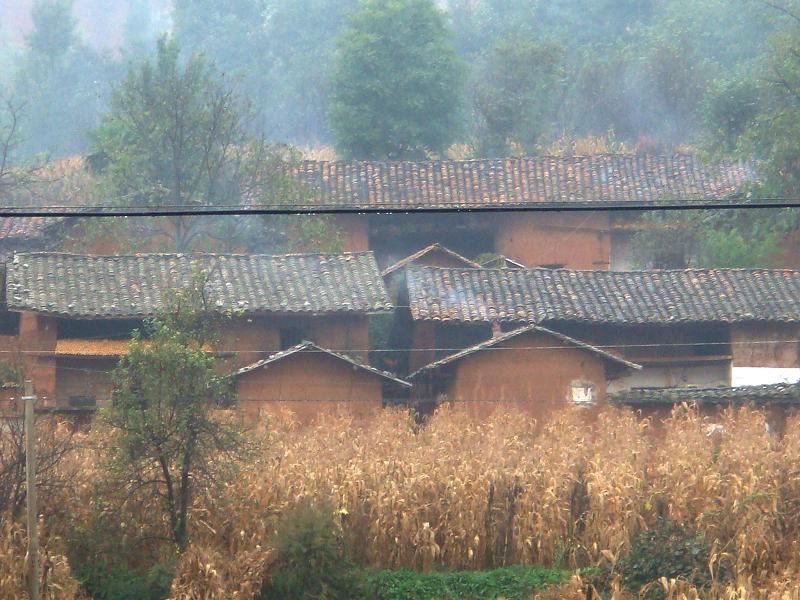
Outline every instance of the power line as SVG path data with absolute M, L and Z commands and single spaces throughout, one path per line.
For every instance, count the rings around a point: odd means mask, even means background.
M 781 339 L 774 340 L 688 342 L 672 342 L 625 344 L 593 344 L 579 340 L 593 348 L 607 350 L 620 350 L 642 348 L 701 347 L 753 346 L 779 344 L 800 344 L 800 339 Z M 421 352 L 460 352 L 472 348 L 473 346 L 450 348 L 444 347 L 404 348 L 362 348 L 330 349 L 334 352 L 359 354 L 376 353 Z M 52 350 L 32 350 L 0 349 L 0 354 L 13 354 L 64 357 L 62 358 L 115 359 L 124 355 L 110 354 L 83 354 Z M 479 349 L 482 351 L 512 351 L 523 350 L 527 351 L 569 349 L 577 348 L 576 344 L 560 344 L 558 345 L 505 347 L 491 346 Z M 286 351 L 273 348 L 267 349 L 234 348 L 207 352 L 222 357 L 240 354 L 273 354 Z M 327 349 L 307 348 L 300 352 L 305 353 L 329 354 Z M 108 338 L 59 338 L 63 340 L 73 340 L 77 341 Z M 476 345 L 492 341 L 492 337 L 476 343 Z M 702 355 L 691 355 L 690 358 L 710 358 Z M 649 358 L 658 359 L 658 355 L 650 357 L 638 357 L 645 360 Z M 147 339 L 141 340 L 146 345 Z M 677 356 L 676 358 L 688 358 Z
M 131 205 L 109 206 L 77 206 L 55 205 L 28 207 L 0 206 L 0 217 L 50 217 L 79 218 L 231 216 L 268 215 L 355 214 L 424 214 L 449 213 L 552 212 L 645 212 L 695 210 L 742 210 L 788 208 L 800 208 L 800 198 L 761 198 L 756 202 L 738 203 L 731 201 L 675 203 L 589 201 L 585 203 L 570 202 L 558 203 L 551 202 L 520 204 L 467 205 L 456 202 L 440 202 L 433 206 L 428 206 L 398 203 L 351 205 L 321 204 L 288 204 L 284 203 L 240 205 L 220 204 L 191 207 L 172 205 L 145 207 Z

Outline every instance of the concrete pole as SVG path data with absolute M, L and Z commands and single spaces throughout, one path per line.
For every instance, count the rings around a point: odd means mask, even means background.
M 25 406 L 24 421 L 26 448 L 26 484 L 28 547 L 26 560 L 29 594 L 30 600 L 39 600 L 38 538 L 38 516 L 36 490 L 36 465 L 34 419 L 34 409 L 36 398 L 33 392 L 33 386 L 31 380 L 26 380 L 24 387 L 24 398 Z

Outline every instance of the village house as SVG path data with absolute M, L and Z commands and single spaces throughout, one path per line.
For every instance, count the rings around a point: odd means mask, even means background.
M 459 269 L 415 266 L 406 269 L 407 308 L 398 309 L 395 347 L 407 348 L 409 371 L 415 381 L 422 369 L 462 349 L 480 346 L 493 337 L 492 329 L 512 332 L 523 326 L 540 325 L 614 354 L 643 367 L 623 374 L 608 383 L 608 393 L 631 389 L 691 387 L 713 388 L 797 382 L 800 378 L 800 270 L 724 269 L 622 272 L 533 269 Z M 482 370 L 503 369 L 504 353 L 488 353 Z M 474 378 L 489 376 L 475 373 Z
M 744 406 L 755 407 L 764 411 L 768 428 L 771 433 L 781 435 L 785 432 L 786 419 L 789 414 L 796 414 L 800 408 L 800 382 L 724 387 L 642 388 L 637 388 L 615 392 L 608 397 L 610 403 L 634 409 L 643 416 L 655 417 L 654 423 L 662 422 L 665 417 L 669 416 L 676 405 L 686 404 L 696 408 L 703 415 L 718 419 L 723 410 Z
M 168 291 L 188 285 L 198 268 L 206 272 L 205 294 L 210 310 L 233 314 L 216 348 L 235 369 L 242 369 L 307 340 L 347 357 L 349 361 L 367 364 L 369 343 L 368 315 L 391 311 L 392 306 L 371 252 L 328 254 L 261 255 L 157 254 L 104 256 L 45 253 L 17 254 L 5 267 L 5 308 L 0 319 L 0 347 L 10 363 L 14 360 L 32 381 L 44 407 L 91 407 L 108 399 L 110 391 L 109 372 L 126 349 L 132 332 L 163 308 Z M 308 397 L 302 387 L 315 384 L 300 376 L 295 380 L 298 398 Z M 271 401 L 270 386 L 262 386 L 259 398 L 250 394 L 249 401 Z
M 287 410 L 294 412 L 298 419 L 307 423 L 320 413 L 333 413 L 344 405 L 353 416 L 369 416 L 382 407 L 385 388 L 410 389 L 411 384 L 387 372 L 379 370 L 342 353 L 335 352 L 308 341 L 304 341 L 294 346 L 239 369 L 234 373 L 238 405 L 246 414 L 256 415 Z
M 614 354 L 537 325 L 528 325 L 506 333 L 498 333 L 492 338 L 436 361 L 423 367 L 409 376 L 415 387 L 416 396 L 422 405 L 434 405 L 444 401 L 467 407 L 471 411 L 478 414 L 488 414 L 499 405 L 516 406 L 539 418 L 569 402 L 590 406 L 605 402 L 607 383 L 630 371 L 642 368 Z
M 335 216 L 346 250 L 374 250 L 379 264 L 384 268 L 429 245 L 437 242 L 471 259 L 483 254 L 499 254 L 516 263 L 530 267 L 625 270 L 633 267 L 628 247 L 637 215 L 629 213 L 589 212 L 593 208 L 644 206 L 667 202 L 682 203 L 730 200 L 755 178 L 752 167 L 743 163 L 725 162 L 703 167 L 692 155 L 620 155 L 603 154 L 591 156 L 548 156 L 469 160 L 375 162 L 365 161 L 304 161 L 292 171 L 306 196 L 296 199 L 300 205 L 336 207 L 353 213 Z M 392 214 L 367 214 L 359 211 L 396 211 Z M 438 211 L 457 209 L 465 212 L 444 214 Z M 402 210 L 415 210 L 416 214 L 402 214 Z

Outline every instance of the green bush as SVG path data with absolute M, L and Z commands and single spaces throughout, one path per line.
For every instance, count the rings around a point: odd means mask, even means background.
M 422 573 L 404 570 L 394 571 L 381 571 L 368 573 L 363 576 L 362 591 L 364 598 L 379 600 L 492 600 L 502 597 L 508 600 L 529 600 L 533 593 L 550 585 L 560 583 L 571 575 L 568 571 L 522 566 L 514 566 L 490 571 L 469 571 Z
M 335 522 L 333 509 L 326 505 L 303 503 L 286 516 L 278 527 L 273 544 L 277 554 L 277 563 L 269 581 L 261 591 L 261 599 L 266 600 L 343 600 L 353 598 L 357 583 L 340 534 Z
M 121 567 L 110 567 L 98 565 L 77 570 L 74 574 L 94 600 L 162 600 L 168 597 L 173 573 L 165 567 L 157 565 L 144 572 Z
M 674 578 L 683 578 L 699 588 L 709 582 L 708 563 L 710 550 L 704 538 L 671 520 L 660 519 L 655 528 L 641 533 L 634 538 L 630 552 L 620 561 L 619 566 L 625 585 L 635 591 L 645 590 L 645 597 L 655 599 L 664 598 L 662 590 L 658 587 L 657 582 L 661 577 Z

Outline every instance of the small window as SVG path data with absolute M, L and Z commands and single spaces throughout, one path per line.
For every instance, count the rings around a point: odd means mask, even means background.
M 280 340 L 281 350 L 285 350 L 299 344 L 308 338 L 304 329 L 297 327 L 289 327 L 280 329 Z
M 541 268 L 554 270 L 559 269 L 563 269 L 565 265 L 566 264 L 560 263 L 553 263 L 549 264 L 544 264 L 540 266 Z
M 0 313 L 0 335 L 18 335 L 19 333 L 20 314 L 15 312 L 4 311 Z
M 69 396 L 69 406 L 72 408 L 85 408 L 96 407 L 96 397 L 92 396 L 84 395 L 79 395 L 75 396 Z
M 588 382 L 576 381 L 571 383 L 570 390 L 570 397 L 571 401 L 577 404 L 593 404 L 596 400 L 596 392 L 594 384 Z

